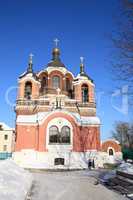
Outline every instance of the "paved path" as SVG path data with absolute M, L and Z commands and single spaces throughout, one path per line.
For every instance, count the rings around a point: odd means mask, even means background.
M 34 182 L 31 194 L 31 200 L 125 200 L 125 198 L 99 184 L 98 185 L 94 185 L 94 184 L 96 180 L 92 175 L 93 175 L 97 176 L 96 172 L 95 174 L 83 171 L 78 171 L 80 172 L 51 172 L 37 173 L 33 173 L 34 178 Z

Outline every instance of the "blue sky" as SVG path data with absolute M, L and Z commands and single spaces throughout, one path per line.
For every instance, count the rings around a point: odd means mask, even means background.
M 101 120 L 102 125 L 101 128 L 101 133 L 102 139 L 104 139 L 111 136 L 110 132 L 113 126 L 115 120 L 124 120 L 128 121 L 130 117 L 128 113 L 125 114 L 119 111 L 115 107 L 121 107 L 121 97 L 114 96 L 112 100 L 113 105 L 112 107 L 110 96 L 110 91 L 112 91 L 114 84 L 112 80 L 112 76 L 109 70 L 111 58 L 112 45 L 107 36 L 115 29 L 115 16 L 119 11 L 119 0 L 109 0 L 111 1 L 104 0 L 98 1 L 100 0 L 58 0 L 54 1 L 50 0 L 49 1 L 37 0 L 20 1 L 16 0 L 7 0 L 5 1 L 1 1 L 0 8 L 0 67 L 1 71 L 0 86 L 0 121 L 4 121 L 11 126 L 14 126 L 15 117 L 14 108 L 7 103 L 5 96 L 10 87 L 17 87 L 17 79 L 20 74 L 24 72 L 27 66 L 28 56 L 31 51 L 34 55 L 34 70 L 38 71 L 45 67 L 51 58 L 51 50 L 53 47 L 53 39 L 57 37 L 60 41 L 61 58 L 69 70 L 70 70 L 76 75 L 79 71 L 79 56 L 85 56 L 85 65 L 86 71 L 93 79 L 96 85 L 97 97 L 101 99 L 97 106 L 97 113 Z M 10 91 L 9 96 L 10 101 L 14 103 L 16 96 L 16 90 L 14 89 Z

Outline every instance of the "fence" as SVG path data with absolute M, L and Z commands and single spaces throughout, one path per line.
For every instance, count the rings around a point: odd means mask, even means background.
M 0 153 L 0 160 L 4 160 L 12 157 L 12 153 L 4 152 L 2 153 Z

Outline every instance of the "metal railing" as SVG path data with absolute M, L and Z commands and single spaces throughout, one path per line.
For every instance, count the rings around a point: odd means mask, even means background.
M 16 105 L 19 106 L 34 106 L 38 105 L 42 106 L 46 105 L 47 107 L 49 105 L 49 101 L 39 100 L 17 100 Z
M 12 153 L 5 152 L 1 152 L 0 155 L 0 160 L 4 160 L 12 157 Z
M 37 106 L 35 105 L 44 106 L 49 106 L 49 101 L 43 100 L 39 100 L 39 99 L 37 100 L 17 100 L 16 105 L 19 106 Z M 65 102 L 65 106 L 68 107 L 73 107 L 77 106 L 80 107 L 84 107 L 88 108 L 86 107 L 95 108 L 96 106 L 96 104 L 94 103 L 88 103 L 90 102 L 86 103 L 78 102 L 79 103 L 73 102 Z
M 86 107 L 95 108 L 96 107 L 96 103 L 91 103 L 87 102 L 89 103 L 77 102 L 79 103 L 75 102 L 65 102 L 65 106 L 68 107 L 75 107 L 76 106 L 80 107 L 84 107 L 88 108 Z

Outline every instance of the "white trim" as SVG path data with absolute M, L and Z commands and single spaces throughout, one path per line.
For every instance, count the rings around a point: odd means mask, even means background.
M 37 73 L 38 78 L 39 77 L 41 73 L 47 73 L 47 70 L 41 70 L 41 71 Z
M 40 85 L 41 83 L 33 78 L 34 77 L 26 76 L 22 78 L 17 82 L 21 83 L 25 81 L 33 81 Z
M 17 124 L 20 123 L 25 123 L 30 124 L 28 123 L 33 123 L 33 124 L 38 122 L 40 126 L 42 124 L 43 124 L 46 119 L 47 118 L 52 115 L 56 113 L 61 113 L 71 116 L 73 118 L 77 125 L 82 126 L 80 125 L 88 126 L 92 125 L 93 126 L 97 126 L 95 125 L 99 126 L 100 124 L 100 119 L 97 117 L 89 117 L 91 116 L 87 117 L 81 116 L 77 113 L 71 113 L 67 111 L 61 110 L 54 111 L 56 110 L 49 112 L 38 112 L 37 114 L 31 115 L 18 115 L 17 118 L 16 122 Z
M 115 152 L 114 148 L 109 146 L 107 150 L 108 156 L 115 156 Z M 113 151 L 113 155 L 109 155 L 109 150 L 112 149 Z
M 16 125 L 29 126 L 38 126 L 38 123 L 28 123 L 30 122 L 25 123 L 21 122 L 17 122 Z
M 69 71 L 65 68 L 60 68 L 62 67 L 58 68 L 52 67 L 48 67 L 44 70 L 42 70 L 36 75 L 40 76 L 40 74 L 44 72 L 44 73 L 48 73 L 48 76 L 52 71 L 56 71 L 54 70 L 61 72 L 65 75 L 67 74 L 71 74 L 71 75 L 73 79 L 75 78 L 73 74 L 72 74 L 73 73 Z
M 95 84 L 91 82 L 91 81 L 87 79 L 88 80 L 84 79 L 80 79 L 77 81 L 73 81 L 73 85 L 79 85 L 84 83 L 93 85 L 95 88 Z
M 38 126 L 38 123 L 28 123 L 30 122 L 25 123 L 21 122 L 17 122 L 16 125 L 27 126 Z M 82 124 L 82 127 L 99 127 L 101 125 L 99 124 L 100 125 L 94 124 L 93 125 L 87 124 L 89 125 L 85 124 Z M 76 124 L 79 126 L 81 126 L 81 124 Z M 39 123 L 39 125 L 40 125 L 40 124 Z
M 102 143 L 103 145 L 103 143 L 111 141 L 117 143 L 119 146 L 120 142 L 117 140 L 114 139 L 116 138 L 112 138 L 108 139 L 104 140 L 106 141 L 101 141 Z

